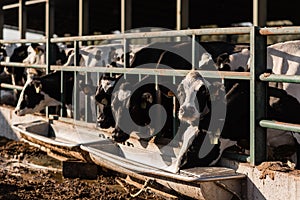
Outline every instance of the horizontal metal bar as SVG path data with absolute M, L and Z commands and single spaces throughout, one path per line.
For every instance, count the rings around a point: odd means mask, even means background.
M 286 75 L 270 74 L 261 74 L 259 78 L 260 78 L 260 80 L 264 81 L 281 82 L 296 83 L 300 83 L 300 75 Z
M 250 162 L 250 157 L 249 155 L 241 154 L 235 153 L 237 152 L 224 151 L 222 157 L 224 157 L 230 159 L 236 160 L 242 162 Z
M 17 40 L 0 40 L 0 43 L 4 44 L 19 43 L 46 43 L 46 39 L 19 39 Z
M 300 26 L 293 26 L 289 27 L 274 27 L 264 28 L 260 28 L 259 33 L 262 35 L 284 35 L 289 34 L 287 35 L 296 34 L 300 34 Z
M 47 1 L 45 0 L 29 0 L 31 1 L 27 1 L 26 0 L 25 5 L 31 5 L 39 3 L 44 3 Z M 19 3 L 14 3 L 16 4 L 11 4 L 3 6 L 2 9 L 5 10 L 16 8 L 20 7 L 19 6 Z
M 265 128 L 269 128 L 283 130 L 287 131 L 300 132 L 300 124 L 298 124 L 286 123 L 273 120 L 262 120 L 259 122 L 260 126 L 261 126 Z
M 41 3 L 45 3 L 48 1 L 46 0 L 29 0 L 31 1 L 27 1 L 26 0 L 25 5 L 31 5 Z
M 45 68 L 48 66 L 46 65 L 35 65 L 22 63 L 14 62 L 0 62 L 0 65 L 5 66 L 15 67 L 19 67 L 34 68 Z
M 138 74 L 152 75 L 171 76 L 184 76 L 192 70 L 185 70 L 163 69 L 156 69 L 134 68 L 121 68 L 109 67 L 111 68 L 103 67 L 89 67 L 71 66 L 67 66 L 51 65 L 50 68 L 51 70 L 66 71 L 90 72 L 114 73 Z M 224 78 L 233 79 L 250 80 L 250 73 L 248 72 L 237 72 L 213 71 L 209 71 L 195 70 L 198 71 L 203 77 L 212 78 Z
M 11 4 L 3 6 L 2 5 L 2 10 L 6 10 L 10 9 L 17 8 L 19 7 L 19 3 L 13 3 L 15 4 Z
M 122 39 L 127 38 L 125 39 L 142 38 L 146 38 L 167 37 L 188 36 L 195 35 L 211 35 L 232 34 L 249 34 L 250 32 L 250 27 L 231 27 L 229 28 L 221 28 L 215 29 L 211 28 L 199 29 L 177 30 L 167 31 L 147 32 L 133 33 L 115 34 L 103 35 L 78 36 L 69 37 L 51 38 L 51 42 L 55 43 L 58 42 L 67 42 L 76 40 L 77 41 L 103 40 L 116 39 Z
M 0 84 L 0 88 L 14 89 L 21 90 L 23 89 L 23 86 L 14 85 L 10 84 L 2 83 Z

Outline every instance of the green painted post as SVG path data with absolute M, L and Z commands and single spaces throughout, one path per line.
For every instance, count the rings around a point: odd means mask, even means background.
M 266 116 L 267 95 L 266 90 L 266 83 L 259 80 L 259 76 L 266 71 L 266 46 L 267 48 L 266 40 L 266 36 L 259 35 L 259 27 L 252 27 L 250 35 L 250 41 L 251 45 L 250 49 L 251 53 L 250 74 L 251 74 L 250 87 L 250 161 L 251 165 L 256 165 L 266 160 L 266 129 L 259 125 L 259 121 L 265 118 Z

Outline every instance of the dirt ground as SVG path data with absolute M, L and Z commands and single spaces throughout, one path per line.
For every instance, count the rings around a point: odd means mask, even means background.
M 72 179 L 63 177 L 62 172 L 62 162 L 50 157 L 43 151 L 24 142 L 9 140 L 0 136 L 0 200 L 43 199 L 89 199 L 106 200 L 127 199 L 142 200 L 147 199 L 151 200 L 178 199 L 187 199 L 183 197 L 168 198 L 149 190 L 140 192 L 140 189 L 126 183 L 122 177 L 115 173 L 102 169 L 98 175 L 96 180 L 85 180 L 77 178 Z M 293 166 L 280 162 L 266 162 L 256 167 L 261 171 L 261 180 L 269 176 L 274 179 L 274 171 L 281 171 L 299 177 L 300 175 L 300 170 L 294 170 Z
M 62 176 L 62 166 L 61 162 L 46 155 L 46 153 L 35 147 L 23 142 L 17 141 L 12 141 L 2 137 L 0 137 L 0 199 L 6 200 L 31 199 L 29 200 L 40 199 L 95 199 L 99 200 L 112 199 L 151 199 L 162 200 L 167 198 L 147 190 L 140 193 L 135 197 L 130 196 L 138 193 L 139 189 L 128 184 L 115 174 L 107 171 L 99 174 L 96 180 L 69 179 Z

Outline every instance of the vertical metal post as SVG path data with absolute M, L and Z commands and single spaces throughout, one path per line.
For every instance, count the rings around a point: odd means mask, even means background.
M 52 35 L 53 37 L 54 29 L 54 0 L 47 0 L 45 4 L 45 25 L 46 43 L 46 64 L 47 66 L 46 71 L 47 75 L 50 71 L 50 66 L 52 62 L 53 58 L 53 51 L 54 51 L 50 41 L 51 37 Z M 48 108 L 46 108 L 46 116 L 48 117 L 49 115 Z M 63 87 L 62 85 L 61 87 Z
M 4 9 L 3 11 L 2 6 L 0 3 L 0 39 L 3 39 L 4 35 L 3 37 L 4 23 Z
M 176 30 L 180 30 L 181 28 L 181 0 L 176 0 Z
M 267 0 L 253 0 L 253 25 L 255 26 L 259 26 L 263 27 L 266 26 L 267 16 Z
M 54 51 L 51 44 L 50 40 L 54 33 L 54 26 L 55 15 L 54 8 L 54 0 L 47 0 L 45 6 L 46 8 L 45 15 L 46 13 L 45 20 L 46 18 L 45 25 L 46 42 L 46 63 L 47 67 L 46 72 L 48 73 L 50 70 L 50 65 L 55 62 L 53 56 Z
M 125 0 L 121 0 L 121 33 L 124 33 L 125 31 Z
M 25 0 L 19 0 L 18 15 L 18 26 L 20 35 L 20 39 L 25 39 L 26 37 L 27 20 L 27 13 L 26 11 Z
M 79 0 L 79 28 L 78 32 L 79 36 L 88 35 L 89 33 L 89 0 Z M 85 41 L 84 43 L 86 43 Z
M 181 5 L 181 29 L 187 29 L 189 26 L 189 0 L 182 0 Z
M 78 87 L 77 88 L 78 84 L 77 71 L 74 71 L 74 81 L 73 98 L 73 103 L 74 109 L 73 113 L 74 113 L 73 119 L 75 120 L 79 119 L 79 112 L 80 112 L 78 108 L 80 107 L 79 100 L 80 100 L 79 96 Z M 79 43 L 78 41 L 74 41 L 74 51 L 75 55 L 74 56 L 74 60 L 75 66 L 79 66 Z
M 125 33 L 125 31 L 131 29 L 132 27 L 132 0 L 121 0 L 121 33 Z
M 266 83 L 260 81 L 259 76 L 266 71 L 266 47 L 267 49 L 266 36 L 259 35 L 259 27 L 253 27 L 250 34 L 250 38 L 251 48 L 250 46 L 251 56 L 250 71 L 251 75 L 250 86 L 250 162 L 252 165 L 256 165 L 266 160 L 266 129 L 261 127 L 258 122 L 266 117 L 267 101 L 267 92 Z

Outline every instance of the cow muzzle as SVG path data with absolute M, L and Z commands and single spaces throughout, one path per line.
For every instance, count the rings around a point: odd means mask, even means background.
M 181 106 L 179 109 L 179 116 L 178 116 L 180 120 L 187 121 L 193 121 L 199 118 L 200 116 L 200 114 L 194 106 Z

